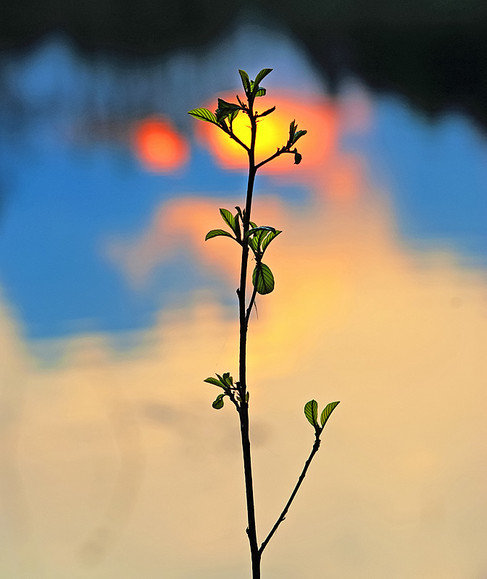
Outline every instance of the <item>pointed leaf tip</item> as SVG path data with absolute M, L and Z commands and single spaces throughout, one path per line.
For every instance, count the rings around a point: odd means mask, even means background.
M 305 416 L 312 426 L 316 427 L 318 424 L 317 418 L 318 406 L 316 400 L 311 400 L 305 404 L 304 411 Z
M 189 111 L 188 110 L 188 114 L 200 120 L 203 120 L 218 125 L 218 122 L 215 114 L 207 109 L 205 108 L 196 108 Z
M 203 381 L 212 384 L 219 387 L 224 388 L 224 384 L 219 380 L 216 378 L 212 377 L 208 377 Z
M 274 230 L 276 231 L 268 233 L 266 236 L 262 241 L 262 245 L 261 247 L 263 253 L 266 249 L 272 240 L 279 235 L 283 231 L 279 230 Z
M 251 86 L 249 77 L 247 72 L 243 70 L 239 69 L 239 73 L 242 81 L 242 84 L 247 95 L 251 92 Z
M 272 113 L 276 110 L 276 106 L 274 106 L 266 110 L 258 115 L 259 117 L 263 117 L 268 115 Z
M 268 68 L 264 68 L 259 72 L 255 78 L 255 82 L 254 80 L 255 85 L 257 85 L 274 69 Z
M 336 401 L 328 404 L 327 405 L 324 409 L 321 414 L 320 420 L 322 428 L 323 429 L 330 416 L 333 411 L 338 405 L 341 401 Z
M 218 236 L 226 236 L 231 238 L 234 239 L 234 237 L 228 232 L 222 229 L 215 229 L 208 232 L 205 237 L 205 241 Z
M 236 226 L 235 228 L 235 218 L 229 210 L 222 208 L 219 209 L 222 218 L 230 227 L 235 233 Z
M 293 140 L 293 144 L 295 144 L 296 143 L 298 139 L 307 134 L 307 130 L 299 130 L 295 132 Z
M 231 115 L 232 120 L 234 118 L 241 108 L 239 104 L 227 102 L 224 99 L 218 98 L 218 107 L 215 113 L 215 117 L 218 124 L 219 123 Z

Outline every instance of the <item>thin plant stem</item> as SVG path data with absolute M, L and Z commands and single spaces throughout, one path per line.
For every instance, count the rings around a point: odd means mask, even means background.
M 315 455 L 318 451 L 321 443 L 320 434 L 316 433 L 314 443 L 311 451 L 305 463 L 302 471 L 286 505 L 269 533 L 262 543 L 259 549 L 259 553 L 262 554 L 267 545 L 277 530 L 279 526 L 285 519 L 287 513 L 306 475 L 310 465 Z
M 234 383 L 229 372 L 204 380 L 223 389 L 213 404 L 214 409 L 223 408 L 223 398 L 227 395 L 236 408 L 239 416 L 243 463 L 247 518 L 246 532 L 248 537 L 251 557 L 252 579 L 260 579 L 262 553 L 283 521 L 307 473 L 309 467 L 320 446 L 320 437 L 326 421 L 338 402 L 330 403 L 323 411 L 320 428 L 317 419 L 317 403 L 313 400 L 305 405 L 305 415 L 315 430 L 315 440 L 311 451 L 288 501 L 268 535 L 259 547 L 257 533 L 251 451 L 249 401 L 247 378 L 247 349 L 249 320 L 258 293 L 264 295 L 274 290 L 274 278 L 268 266 L 262 263 L 262 257 L 269 243 L 281 232 L 269 227 L 257 227 L 251 220 L 252 202 L 257 171 L 263 166 L 283 154 L 293 154 L 295 164 L 299 164 L 302 158 L 294 145 L 307 131 L 298 131 L 295 121 L 290 122 L 288 142 L 266 159 L 256 162 L 255 154 L 258 120 L 275 111 L 275 106 L 261 113 L 254 111 L 255 97 L 265 95 L 265 90 L 258 84 L 272 69 L 263 69 L 257 76 L 255 82 L 250 80 L 246 71 L 239 71 L 247 98 L 247 105 L 237 96 L 238 104 L 218 99 L 218 108 L 214 114 L 207 109 L 198 108 L 188 112 L 195 117 L 216 125 L 248 153 L 248 178 L 244 212 L 238 206 L 235 218 L 227 209 L 220 209 L 223 218 L 232 230 L 231 234 L 220 229 L 210 231 L 205 239 L 223 235 L 232 238 L 241 246 L 240 280 L 237 291 L 239 319 L 239 360 L 238 381 Z M 247 115 L 250 122 L 250 144 L 245 143 L 233 132 L 233 121 L 239 111 Z M 254 287 L 247 301 L 249 255 L 252 250 L 256 260 Z M 262 231 L 272 237 L 263 238 Z
M 246 295 L 249 249 L 248 243 L 242 243 L 240 282 L 238 293 L 239 309 L 239 388 L 241 401 L 239 411 L 246 498 L 248 525 L 246 530 L 250 547 L 253 579 L 260 579 L 260 563 L 261 557 L 258 546 L 255 512 L 250 439 L 249 410 L 247 391 L 247 346 L 248 320 L 246 300 Z M 243 240 L 249 230 L 254 186 L 256 173 L 255 162 L 255 147 L 257 126 L 253 114 L 252 107 L 249 108 L 249 116 L 251 123 L 251 142 L 248 150 L 249 168 L 246 201 L 243 223 Z

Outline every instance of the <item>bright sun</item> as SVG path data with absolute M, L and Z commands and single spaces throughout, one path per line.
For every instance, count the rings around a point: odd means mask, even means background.
M 268 157 L 287 142 L 290 122 L 295 118 L 299 129 L 305 129 L 309 132 L 298 143 L 298 150 L 303 156 L 303 161 L 309 167 L 321 164 L 329 157 L 336 143 L 337 125 L 337 114 L 332 104 L 322 98 L 305 99 L 301 97 L 278 95 L 272 98 L 266 97 L 256 100 L 255 109 L 263 111 L 271 106 L 276 106 L 276 110 L 259 121 L 257 137 L 256 156 L 257 162 Z M 196 128 L 204 142 L 208 145 L 218 164 L 227 169 L 243 169 L 248 165 L 245 151 L 224 133 L 208 123 L 199 123 Z M 244 143 L 250 144 L 250 128 L 248 117 L 241 112 L 234 121 L 234 131 Z M 293 171 L 293 156 L 284 155 L 262 169 L 274 173 Z M 235 102 L 235 94 L 223 95 L 224 100 Z M 209 105 L 210 111 L 213 105 Z

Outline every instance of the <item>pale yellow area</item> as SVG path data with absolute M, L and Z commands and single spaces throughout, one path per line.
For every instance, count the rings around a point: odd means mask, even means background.
M 333 400 L 342 400 L 327 426 L 324 442 L 293 508 L 264 556 L 264 576 L 269 579 L 325 577 L 332 579 L 479 579 L 487 575 L 487 500 L 486 403 L 487 283 L 485 271 L 442 249 L 421 253 L 408 248 L 396 235 L 393 214 L 383 193 L 365 188 L 361 195 L 316 197 L 311 206 L 293 211 L 268 192 L 256 200 L 255 220 L 285 230 L 269 249 L 267 260 L 276 275 L 276 292 L 259 298 L 251 323 L 249 376 L 252 408 L 257 505 L 261 539 L 274 522 L 312 445 L 313 434 L 301 411 L 306 400 L 316 398 L 321 406 Z M 105 579 L 162 578 L 241 579 L 249 577 L 237 422 L 233 406 L 216 413 L 210 405 L 219 390 L 201 381 L 215 372 L 236 371 L 236 320 L 208 294 L 196 292 L 188 308 L 161 312 L 154 326 L 137 335 L 137 347 L 122 353 L 112 348 L 110 335 L 81 335 L 63 342 L 42 344 L 43 352 L 63 351 L 55 366 L 45 366 L 22 336 L 13 308 L 2 299 L 0 328 L 1 364 L 0 479 L 2 497 L 0 578 Z M 129 243 L 114 242 L 110 249 L 132 283 L 146 284 L 152 269 L 182 243 L 231 290 L 236 277 L 238 253 L 227 238 L 203 242 L 205 231 L 218 224 L 218 200 L 189 199 L 162 206 L 145 232 Z M 347 180 L 348 189 L 361 181 Z

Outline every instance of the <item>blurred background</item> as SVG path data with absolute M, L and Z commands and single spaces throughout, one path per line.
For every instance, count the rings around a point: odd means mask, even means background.
M 202 105 L 215 110 L 217 97 L 240 94 L 239 67 L 254 77 L 261 68 L 271 67 L 261 108 L 278 107 L 259 125 L 263 154 L 285 144 L 291 119 L 309 133 L 299 142 L 304 161 L 296 167 L 287 156 L 259 172 L 253 220 L 284 230 L 266 254 L 276 277 L 275 293 L 259 298 L 251 323 L 249 381 L 251 394 L 257 512 L 261 541 L 283 508 L 314 440 L 301 408 L 307 400 L 342 401 L 327 426 L 324 443 L 286 520 L 265 552 L 262 574 L 269 579 L 325 577 L 332 579 L 487 579 L 486 347 L 487 333 L 487 4 L 478 0 L 332 2 L 255 0 L 241 6 L 225 2 L 96 0 L 76 4 L 59 0 L 20 0 L 3 5 L 0 37 L 0 577 L 8 579 L 156 579 L 243 579 L 250 575 L 237 418 L 232 408 L 211 409 L 217 390 L 201 380 L 217 372 L 236 372 L 238 251 L 225 238 L 203 242 L 207 230 L 222 226 L 217 208 L 242 205 L 246 182 L 245 160 L 213 126 L 193 120 L 186 111 Z

